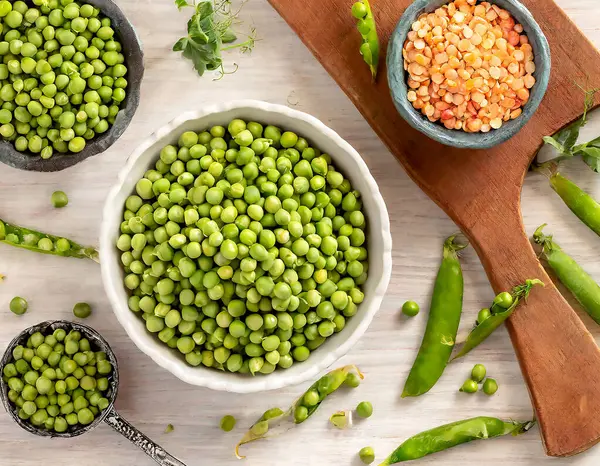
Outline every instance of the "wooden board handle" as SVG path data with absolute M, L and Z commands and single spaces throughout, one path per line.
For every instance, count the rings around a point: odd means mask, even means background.
M 583 96 L 573 82 L 592 88 L 600 86 L 600 54 L 552 0 L 520 0 L 530 10 L 544 31 L 551 47 L 553 65 L 550 84 L 543 102 L 528 124 L 510 140 L 489 150 L 470 151 L 442 146 L 412 129 L 398 114 L 390 97 L 383 62 L 377 83 L 372 85 L 369 71 L 358 51 L 360 39 L 349 11 L 354 0 L 269 0 L 295 31 L 341 87 L 413 179 L 459 226 L 471 239 L 480 256 L 495 290 L 505 291 L 528 278 L 540 277 L 547 285 L 545 290 L 535 289 L 528 304 L 515 313 L 508 326 L 540 423 L 547 454 L 555 456 L 568 456 L 589 448 L 600 436 L 600 351 L 575 313 L 560 295 L 540 265 L 524 232 L 519 202 L 524 176 L 545 134 L 553 134 L 566 124 L 581 116 Z M 388 41 L 402 13 L 413 0 L 378 0 L 372 3 L 384 57 Z
M 485 219 L 472 226 L 469 237 L 478 253 L 495 292 L 506 291 L 530 278 L 538 278 L 546 284 L 544 289 L 534 289 L 528 301 L 519 307 L 507 323 L 508 328 L 534 407 L 547 453 L 552 456 L 571 456 L 589 448 L 600 440 L 600 423 L 593 421 L 600 417 L 600 351 L 593 338 L 575 312 L 565 300 L 542 267 L 518 217 L 499 215 L 497 211 L 491 215 L 495 220 Z

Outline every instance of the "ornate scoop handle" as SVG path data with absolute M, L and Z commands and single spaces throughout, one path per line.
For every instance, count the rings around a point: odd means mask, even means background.
M 159 445 L 153 441 L 137 429 L 121 416 L 117 412 L 114 407 L 111 407 L 109 412 L 104 421 L 114 429 L 143 451 L 157 463 L 162 466 L 187 466 L 182 462 L 170 454 Z

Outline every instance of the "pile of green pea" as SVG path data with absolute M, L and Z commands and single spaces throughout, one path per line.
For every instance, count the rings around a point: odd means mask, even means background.
M 191 366 L 203 365 L 232 372 L 267 374 L 305 360 L 334 333 L 341 331 L 364 298 L 361 288 L 367 278 L 366 222 L 359 194 L 332 164 L 331 157 L 310 146 L 306 139 L 274 126 L 235 119 L 227 127 L 215 126 L 206 131 L 182 133 L 177 144 L 164 147 L 153 169 L 148 170 L 136 186 L 136 193 L 127 199 L 117 245 L 125 271 L 124 285 L 130 291 L 129 306 L 132 311 L 141 313 L 147 328 L 171 348 L 177 348 Z
M 59 328 L 45 335 L 39 332 L 33 333 L 28 339 L 25 346 L 19 345 L 12 350 L 13 359 L 3 368 L 3 380 L 8 386 L 8 399 L 18 410 L 19 418 L 28 421 L 34 426 L 59 433 L 66 432 L 70 426 L 82 426 L 90 424 L 110 403 L 106 396 L 113 368 L 105 353 L 100 351 L 94 352 L 88 339 L 84 338 L 79 331 L 72 330 L 67 334 L 65 329 Z
M 127 74 L 121 43 L 117 40 L 109 18 L 101 16 L 100 10 L 89 4 L 78 4 L 71 0 L 34 0 L 31 8 L 24 2 L 2 0 L 0 5 L 0 135 L 5 140 L 13 142 L 17 151 L 38 154 L 46 160 L 56 153 L 79 153 L 85 148 L 86 142 L 107 131 L 113 123 L 126 96 Z

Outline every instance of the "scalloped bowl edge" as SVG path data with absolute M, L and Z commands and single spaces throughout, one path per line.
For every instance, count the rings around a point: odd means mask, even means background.
M 279 105 L 249 99 L 207 106 L 200 110 L 182 114 L 147 138 L 131 155 L 119 175 L 117 184 L 111 189 L 104 207 L 100 238 L 100 260 L 104 287 L 117 318 L 133 342 L 159 365 L 187 383 L 212 389 L 238 393 L 251 393 L 277 389 L 302 383 L 315 377 L 347 353 L 366 331 L 381 304 L 391 277 L 392 257 L 392 242 L 387 208 L 378 187 L 367 166 L 356 150 L 335 132 L 317 119 L 305 113 Z M 345 330 L 331 337 L 304 362 L 295 364 L 289 369 L 251 378 L 237 374 L 226 373 L 206 368 L 189 366 L 179 355 L 147 332 L 143 320 L 128 308 L 119 251 L 114 247 L 118 235 L 125 199 L 133 192 L 136 182 L 156 159 L 161 146 L 176 142 L 181 133 L 188 130 L 198 130 L 218 124 L 224 125 L 234 118 L 250 119 L 280 126 L 307 137 L 315 146 L 330 154 L 335 164 L 361 193 L 369 226 L 369 277 L 365 285 L 365 300 L 359 306 L 357 314 L 348 320 Z

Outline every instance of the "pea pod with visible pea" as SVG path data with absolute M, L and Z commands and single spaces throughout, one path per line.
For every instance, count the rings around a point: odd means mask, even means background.
M 477 440 L 485 440 L 510 434 L 516 436 L 526 432 L 536 424 L 534 420 L 525 422 L 505 421 L 490 417 L 476 417 L 444 425 L 420 433 L 406 440 L 383 462 L 378 466 L 387 466 L 402 462 L 418 459 L 428 455 L 449 449 L 462 444 Z
M 504 292 L 497 295 L 488 313 L 483 314 L 480 310 L 480 315 L 476 324 L 459 351 L 452 360 L 454 360 L 464 356 L 484 341 L 501 325 L 511 316 L 521 302 L 526 299 L 534 286 L 539 285 L 544 286 L 543 282 L 537 279 L 528 279 L 525 284 L 515 287 L 512 291 L 512 293 Z
M 235 447 L 236 456 L 240 459 L 244 457 L 239 454 L 239 446 L 258 440 L 282 433 L 307 420 L 319 407 L 325 399 L 343 385 L 347 378 L 357 375 L 362 379 L 363 375 L 355 365 L 347 365 L 327 373 L 316 382 L 286 411 L 277 408 L 273 408 L 265 412 L 257 422 L 253 424 L 249 430 Z
M 369 67 L 371 71 L 373 81 L 376 80 L 379 62 L 380 46 L 374 17 L 368 0 L 360 0 L 353 4 L 351 11 L 353 17 L 357 19 L 357 28 L 362 37 L 362 43 L 360 47 L 360 52 L 365 62 Z
M 68 239 L 47 234 L 26 228 L 10 224 L 0 220 L 0 242 L 17 247 L 40 253 L 66 257 L 87 258 L 99 263 L 98 252 L 95 248 L 82 246 Z
M 559 279 L 571 292 L 586 311 L 599 325 L 600 323 L 600 285 L 576 263 L 574 259 L 564 252 L 557 243 L 554 243 L 552 235 L 544 235 L 542 231 L 546 224 L 544 224 L 537 229 L 533 236 L 534 242 L 538 244 L 542 245 L 542 254 Z
M 457 253 L 468 245 L 455 242 L 456 235 L 447 239 L 444 244 L 443 259 L 435 283 L 427 326 L 420 349 L 404 387 L 402 397 L 419 396 L 429 391 L 435 384 L 441 376 L 450 358 L 456 340 L 462 309 L 464 283 L 462 272 Z

